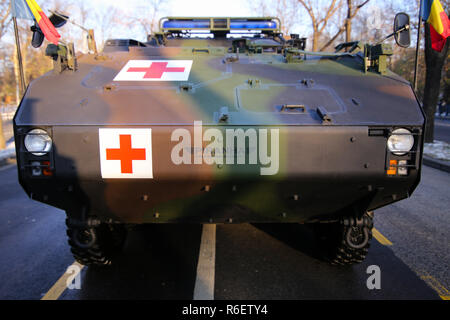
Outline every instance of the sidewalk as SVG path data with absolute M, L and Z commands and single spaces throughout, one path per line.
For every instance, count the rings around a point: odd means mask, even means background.
M 450 114 L 446 115 L 448 116 L 442 115 L 436 115 L 435 113 L 435 119 L 444 120 L 450 121 Z
M 423 164 L 443 171 L 450 172 L 450 144 L 440 141 L 435 140 L 434 143 L 425 143 L 424 146 Z
M 15 159 L 16 155 L 15 150 L 14 138 L 13 125 L 12 121 L 14 114 L 12 107 L 0 107 L 0 111 L 9 111 L 5 113 L 0 113 L 0 121 L 2 121 L 3 134 L 6 141 L 6 149 L 0 149 L 0 166 L 2 166 L 9 163 L 11 159 Z
M 436 106 L 436 111 L 434 114 L 435 119 L 448 120 L 450 120 L 450 107 L 446 105 L 442 106 Z

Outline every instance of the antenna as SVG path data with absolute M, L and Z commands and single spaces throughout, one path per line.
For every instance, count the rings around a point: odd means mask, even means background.
M 97 54 L 97 48 L 94 35 L 94 30 L 92 29 L 88 29 L 81 25 L 77 23 L 73 20 L 55 11 L 51 10 L 49 10 L 51 13 L 61 18 L 74 25 L 78 27 L 87 33 L 88 47 L 89 51 L 94 52 L 92 53 Z

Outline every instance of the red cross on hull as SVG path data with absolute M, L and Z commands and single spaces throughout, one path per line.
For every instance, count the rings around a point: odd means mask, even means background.
M 165 72 L 173 72 L 180 73 L 185 71 L 185 67 L 167 67 L 168 63 L 169 62 L 152 62 L 150 66 L 151 67 L 144 68 L 146 67 L 132 67 L 128 68 L 127 72 L 145 72 L 144 77 L 144 79 L 161 79 L 161 78 Z
M 132 167 L 133 160 L 146 160 L 146 149 L 133 149 L 131 143 L 131 135 L 127 134 L 128 135 L 120 135 L 120 149 L 106 149 L 106 160 L 121 160 L 121 174 L 133 174 L 133 165 Z

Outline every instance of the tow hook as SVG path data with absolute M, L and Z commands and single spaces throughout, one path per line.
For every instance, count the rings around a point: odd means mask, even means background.
M 361 218 L 347 217 L 342 219 L 342 223 L 346 226 L 346 233 L 344 238 L 348 246 L 354 249 L 359 249 L 363 248 L 368 244 L 369 240 L 369 231 L 373 226 L 373 222 L 371 217 L 365 215 Z
M 73 235 L 72 239 L 75 243 L 75 244 L 81 248 L 87 249 L 92 247 L 97 241 L 96 236 L 95 228 L 101 224 L 101 220 L 95 219 L 90 218 L 85 221 L 82 221 L 74 219 L 69 219 L 68 226 L 73 227 Z
M 72 239 L 78 247 L 85 249 L 91 248 L 96 242 L 96 234 L 94 228 L 77 228 L 73 230 L 74 234 L 73 238 Z

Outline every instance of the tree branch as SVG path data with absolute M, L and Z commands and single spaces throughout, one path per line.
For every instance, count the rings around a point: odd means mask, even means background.
M 319 31 L 321 34 L 327 25 L 329 20 L 336 12 L 342 5 L 342 2 L 340 2 L 336 4 L 337 0 L 333 0 L 325 17 L 319 22 L 323 24 L 322 25 Z
M 312 9 L 311 3 L 309 3 L 309 5 L 303 0 L 298 0 L 303 6 L 308 13 L 312 21 L 313 29 L 315 26 L 316 22 L 316 18 L 313 10 Z
M 3 15 L 0 21 L 0 39 L 2 38 L 5 33 L 5 32 L 9 26 L 10 22 L 11 24 L 12 18 L 10 17 L 11 7 L 11 2 L 10 2 L 6 11 Z
M 345 30 L 345 26 L 342 26 L 334 36 L 319 50 L 322 51 L 323 51 L 331 45 Z
M 370 0 L 367 0 L 365 1 L 357 6 L 356 5 L 356 9 L 351 13 L 350 18 L 345 19 L 345 23 L 344 24 L 332 38 L 319 50 L 322 51 L 329 47 L 345 30 L 345 24 L 347 21 L 351 21 L 354 17 L 355 18 L 360 9 L 364 7 Z
M 357 6 L 354 12 L 352 13 L 351 18 L 352 19 L 356 16 L 359 10 L 367 4 L 370 0 L 366 0 L 365 2 Z

